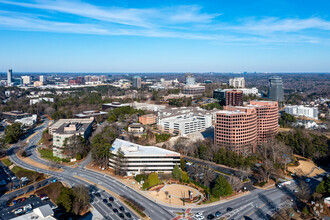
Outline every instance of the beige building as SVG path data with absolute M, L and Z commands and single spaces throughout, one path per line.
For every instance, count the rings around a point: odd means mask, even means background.
M 92 129 L 92 123 L 94 122 L 94 118 L 92 117 L 88 119 L 61 119 L 49 128 L 49 133 L 54 136 L 53 137 L 53 152 L 54 156 L 60 157 L 64 157 L 63 153 L 62 152 L 65 139 L 69 138 L 74 135 L 81 136 L 85 139 L 89 139 L 87 138 L 91 135 Z
M 146 114 L 148 115 L 143 115 L 139 117 L 139 122 L 144 125 L 147 125 L 156 124 L 157 120 L 157 119 L 156 115 L 152 114 Z
M 131 133 L 143 133 L 144 129 L 143 125 L 139 123 L 134 123 L 128 126 L 128 132 Z

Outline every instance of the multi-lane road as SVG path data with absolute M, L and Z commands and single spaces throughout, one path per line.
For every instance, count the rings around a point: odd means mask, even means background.
M 142 194 L 134 190 L 108 175 L 104 175 L 100 173 L 85 169 L 84 166 L 90 162 L 91 159 L 89 155 L 78 167 L 61 166 L 63 172 L 58 172 L 51 170 L 42 169 L 24 162 L 19 159 L 14 152 L 15 146 L 10 150 L 9 157 L 11 161 L 22 167 L 47 174 L 57 178 L 58 180 L 68 182 L 72 187 L 76 184 L 83 184 L 90 187 L 92 183 L 96 185 L 95 191 L 101 192 L 101 198 L 93 197 L 92 206 L 100 212 L 106 219 L 119 219 L 118 215 L 113 213 L 111 208 L 106 205 L 101 199 L 110 197 L 109 192 L 124 196 L 134 200 L 140 204 L 145 208 L 145 212 L 151 219 L 160 220 L 168 220 L 176 217 L 178 213 L 182 213 L 186 208 L 191 207 L 191 213 L 200 212 L 205 216 L 219 211 L 231 219 L 266 219 L 283 206 L 287 206 L 290 200 L 286 192 L 278 188 L 274 188 L 267 190 L 257 189 L 244 196 L 225 202 L 209 205 L 199 206 L 187 206 L 183 207 L 173 206 L 158 203 L 146 197 Z M 40 139 L 43 131 L 47 126 L 49 122 L 45 117 L 43 124 L 35 129 L 35 134 L 29 140 L 26 150 L 30 158 L 41 164 L 50 165 L 47 161 L 39 158 L 35 150 L 36 144 Z M 116 200 L 114 206 L 125 206 L 118 200 Z M 227 212 L 228 206 L 234 211 Z M 102 190 L 107 188 L 107 191 Z

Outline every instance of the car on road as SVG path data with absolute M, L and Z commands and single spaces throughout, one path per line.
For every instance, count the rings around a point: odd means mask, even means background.
M 109 197 L 109 201 L 112 202 L 114 201 L 114 198 L 113 197 Z
M 118 211 L 119 210 L 115 208 L 114 207 L 113 212 L 117 213 Z
M 222 213 L 219 211 L 218 210 L 215 214 L 216 217 L 219 217 Z
M 122 218 L 124 218 L 125 217 L 123 213 L 119 213 L 118 216 Z
M 16 209 L 14 212 L 14 214 L 18 216 L 19 215 L 23 214 L 24 212 L 22 208 L 18 208 L 20 209 Z
M 126 216 L 129 218 L 131 218 L 132 217 L 130 213 L 128 212 L 126 212 Z
M 109 207 L 112 207 L 112 204 L 111 203 L 107 203 L 108 208 Z
M 122 211 L 124 211 L 124 207 L 122 206 L 121 206 L 118 208 Z
M 231 207 L 229 207 L 225 210 L 227 210 L 227 212 L 229 212 L 233 210 Z
M 96 198 L 97 197 L 101 197 L 101 194 L 97 192 L 98 193 L 95 193 Z
M 207 217 L 207 219 L 214 219 L 216 217 L 212 214 L 209 214 Z
M 105 203 L 108 203 L 108 200 L 107 199 L 103 199 L 104 204 Z

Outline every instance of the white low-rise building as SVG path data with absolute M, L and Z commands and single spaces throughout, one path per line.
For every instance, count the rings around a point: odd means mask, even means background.
M 157 123 L 158 127 L 161 131 L 177 135 L 185 136 L 193 133 L 202 131 L 212 126 L 214 122 L 216 113 L 219 110 L 207 110 L 196 107 L 183 107 L 181 108 L 172 108 L 163 110 L 158 112 Z
M 166 108 L 166 106 L 164 105 L 159 105 L 155 104 L 145 103 L 134 102 L 133 104 L 132 102 L 132 107 L 135 109 L 149 111 L 153 111 L 157 112 L 158 111 Z
M 171 173 L 175 165 L 180 163 L 180 153 L 153 146 L 144 146 L 120 139 L 116 139 L 112 144 L 111 153 L 113 157 L 109 159 L 109 167 L 115 169 L 116 167 L 117 161 L 116 159 L 119 148 L 124 156 L 124 161 L 123 165 L 127 176 L 134 176 L 142 172 L 151 173 L 149 172 L 167 173 Z
M 251 87 L 253 88 L 240 88 L 236 89 L 239 90 L 243 92 L 243 95 L 253 95 L 260 96 L 260 93 L 258 93 L 258 89 L 255 87 Z
M 33 105 L 43 101 L 48 102 L 54 102 L 54 98 L 42 97 L 34 99 L 30 99 L 30 105 Z
M 287 105 L 289 106 L 285 106 L 285 111 L 288 115 L 289 114 L 296 116 L 305 117 L 316 119 L 318 119 L 318 108 L 316 107 L 306 107 L 302 105 L 293 105 L 295 106 Z
M 19 119 L 16 119 L 15 122 L 17 123 L 21 123 L 23 126 L 28 127 L 34 127 L 32 126 L 36 125 L 37 121 L 37 115 L 36 114 L 32 115 L 32 116 Z

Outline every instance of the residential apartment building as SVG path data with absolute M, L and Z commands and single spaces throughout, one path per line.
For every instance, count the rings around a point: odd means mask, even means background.
M 216 122 L 214 134 L 214 143 L 219 146 L 224 146 L 238 153 L 246 155 L 255 151 L 256 146 L 271 138 L 275 137 L 278 132 L 278 103 L 270 101 L 251 101 L 248 106 L 224 106 L 224 110 L 216 112 Z
M 49 132 L 53 137 L 53 155 L 62 158 L 65 156 L 62 152 L 65 139 L 72 137 L 74 135 L 81 136 L 85 139 L 88 139 L 91 134 L 92 130 L 92 123 L 94 122 L 94 118 L 93 117 L 86 119 L 61 119 L 56 122 L 56 123 L 49 127 Z
M 285 111 L 288 115 L 289 114 L 300 117 L 305 117 L 315 119 L 317 120 L 318 118 L 318 114 L 319 112 L 317 107 L 308 107 L 301 105 L 293 105 L 295 106 L 287 105 L 289 106 L 285 106 Z
M 244 77 L 237 77 L 229 79 L 229 86 L 231 86 L 235 88 L 245 88 L 245 81 Z
M 215 112 L 219 110 L 207 110 L 199 108 L 191 107 L 184 107 L 182 108 L 172 108 L 163 110 L 158 112 L 157 123 L 159 129 L 163 132 L 169 133 L 171 134 L 185 136 L 193 133 L 202 131 L 212 126 L 215 118 Z
M 31 84 L 31 76 L 21 76 L 22 80 L 23 80 L 23 84 Z
M 116 162 L 117 153 L 119 149 L 123 152 L 124 156 L 124 164 L 121 165 L 126 168 L 125 169 L 127 176 L 134 176 L 143 172 L 149 173 L 152 172 L 171 173 L 175 165 L 180 163 L 180 154 L 176 152 L 152 146 L 144 146 L 140 145 L 120 139 L 116 139 L 112 144 L 111 153 L 114 156 L 109 159 L 109 167 L 115 169 L 117 161 Z
M 144 125 L 147 125 L 156 124 L 157 120 L 157 119 L 156 115 L 152 114 L 146 114 L 148 115 L 143 115 L 139 117 L 139 122 Z

